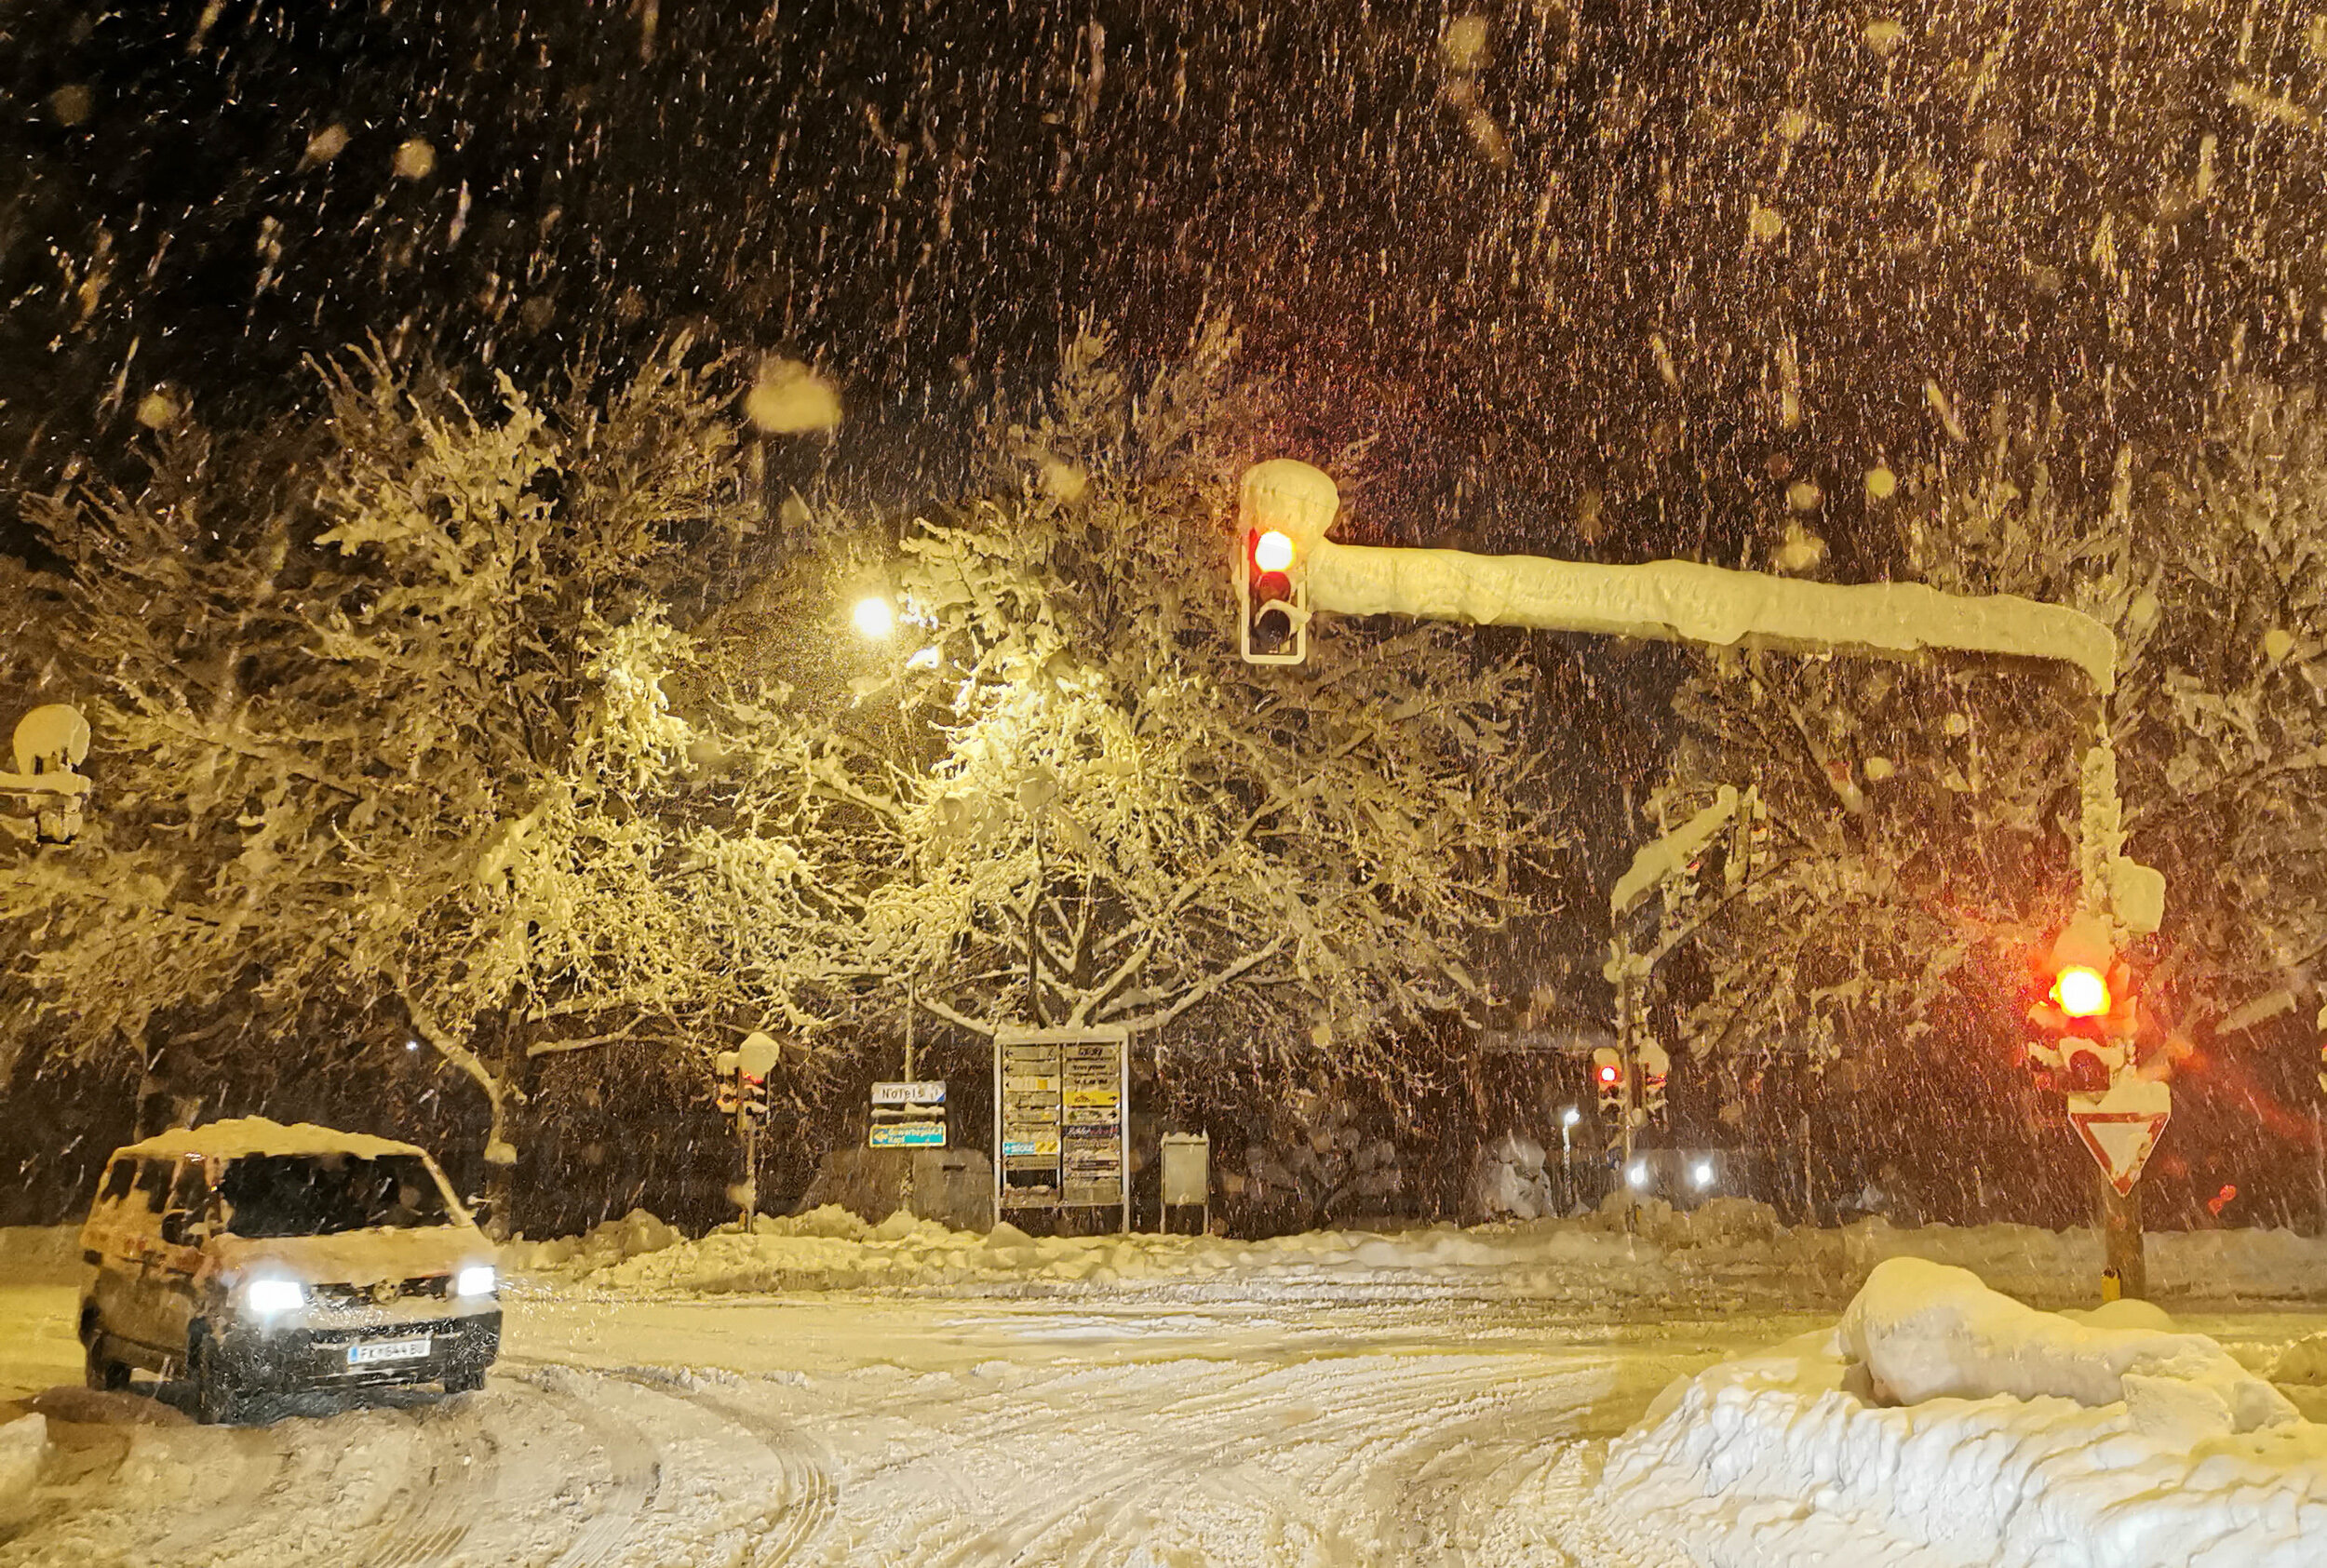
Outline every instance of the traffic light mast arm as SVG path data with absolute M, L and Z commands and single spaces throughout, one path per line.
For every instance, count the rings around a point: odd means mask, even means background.
M 1325 537 L 1339 506 L 1331 477 L 1308 464 L 1277 459 L 1246 471 L 1243 501 L 1245 525 L 1285 529 L 1301 556 L 1307 610 L 1314 613 L 1376 614 L 1808 652 L 1856 651 L 1904 657 L 1925 650 L 1947 650 L 2036 659 L 2074 665 L 2091 680 L 2097 707 L 2114 690 L 2117 648 L 2111 629 L 2079 610 L 2012 596 L 1956 596 L 1919 583 L 1826 584 L 1677 561 L 1613 566 L 1520 556 L 1490 556 L 1454 551 L 1346 545 Z M 2097 737 L 2080 762 L 2080 870 L 2086 908 L 2106 913 L 2137 932 L 2156 930 L 2162 912 L 2162 876 L 2121 856 L 2121 811 L 2104 714 L 2096 714 Z
M 2103 695 L 2113 690 L 2116 649 L 2109 628 L 2074 609 L 2011 596 L 1962 597 L 1913 583 L 1844 585 L 1794 580 L 1675 560 L 1613 566 L 1523 556 L 1483 556 L 1456 551 L 1353 546 L 1321 539 L 1311 550 L 1308 570 L 1311 612 L 1399 614 L 1420 618 L 1804 652 L 1859 651 L 1893 655 L 1944 649 L 2070 663 L 2083 671 Z

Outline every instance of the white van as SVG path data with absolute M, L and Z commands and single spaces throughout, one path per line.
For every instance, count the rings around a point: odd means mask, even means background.
M 200 1420 L 232 1421 L 249 1394 L 437 1381 L 450 1393 L 478 1389 L 499 1349 L 501 1317 L 492 1244 L 476 1226 L 426 1151 L 391 1140 L 249 1118 L 172 1131 L 116 1151 L 108 1165 L 81 1236 L 86 1272 L 79 1322 L 91 1387 L 125 1388 L 133 1367 L 192 1377 Z

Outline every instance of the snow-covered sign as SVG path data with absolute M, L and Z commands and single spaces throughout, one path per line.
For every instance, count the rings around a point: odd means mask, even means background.
M 2171 1114 L 2171 1092 L 2165 1083 L 2122 1079 L 2103 1094 L 2071 1093 L 2068 1097 L 2068 1119 L 2074 1131 L 2102 1167 L 2119 1195 L 2130 1195 Z

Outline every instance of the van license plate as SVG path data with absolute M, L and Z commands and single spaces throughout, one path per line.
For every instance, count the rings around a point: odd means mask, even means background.
M 424 1359 L 429 1354 L 431 1344 L 429 1336 L 350 1345 L 346 1351 L 346 1360 L 349 1366 Z

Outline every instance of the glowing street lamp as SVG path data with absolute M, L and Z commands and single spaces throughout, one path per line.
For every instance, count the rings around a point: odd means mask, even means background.
M 852 612 L 852 622 L 858 635 L 869 640 L 882 640 L 891 636 L 894 628 L 895 619 L 894 609 L 885 597 L 871 596 L 861 599 L 855 604 Z

